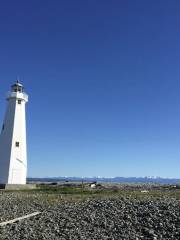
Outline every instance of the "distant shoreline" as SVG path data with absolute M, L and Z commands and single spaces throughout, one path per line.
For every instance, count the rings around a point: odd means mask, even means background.
M 162 178 L 158 177 L 154 178 L 144 177 L 123 177 L 107 178 L 91 177 L 93 178 L 86 177 L 80 178 L 82 177 L 56 177 L 38 178 L 32 178 L 30 177 L 26 180 L 29 182 L 73 182 L 92 182 L 111 183 L 148 183 L 167 184 L 179 184 L 180 182 L 180 178 Z

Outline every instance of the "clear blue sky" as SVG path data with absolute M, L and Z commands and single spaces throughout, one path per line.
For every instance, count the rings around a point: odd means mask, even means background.
M 30 97 L 27 109 L 29 176 L 107 176 L 145 176 L 180 177 L 179 171 L 180 167 L 180 27 L 180 2 L 176 0 L 153 0 L 149 1 L 141 0 L 68 0 L 64 1 L 54 0 L 33 0 L 29 1 L 21 0 L 5 0 L 0 2 L 0 119 L 2 123 L 5 107 L 4 95 L 16 78 L 20 77 Z

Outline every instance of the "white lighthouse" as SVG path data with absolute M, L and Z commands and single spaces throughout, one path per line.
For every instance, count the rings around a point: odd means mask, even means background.
M 28 95 L 24 93 L 24 89 L 22 83 L 21 85 L 18 80 L 14 85 L 12 85 L 11 90 L 7 95 L 7 107 L 3 124 L 0 137 L 0 185 L 5 184 L 3 185 L 10 184 L 26 184 L 27 170 L 27 158 L 26 135 L 26 121 L 25 106 L 28 101 Z

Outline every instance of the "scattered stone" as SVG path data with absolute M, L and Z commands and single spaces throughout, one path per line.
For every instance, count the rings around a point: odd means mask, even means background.
M 84 240 L 117 240 L 121 239 L 134 240 L 146 239 L 153 240 L 180 239 L 180 200 L 172 198 L 152 199 L 148 198 L 142 199 L 133 199 L 126 197 L 103 199 L 91 199 L 78 202 L 70 202 L 62 200 L 62 196 L 57 196 L 56 202 L 48 204 L 48 196 L 36 193 L 32 194 L 19 192 L 9 193 L 0 192 L 0 222 L 5 221 L 38 211 L 42 213 L 32 218 L 25 219 L 22 221 L 7 225 L 0 228 L 0 239 L 5 240 L 35 240 L 39 239 L 46 240 L 63 240 L 68 239 L 73 240 L 77 239 Z

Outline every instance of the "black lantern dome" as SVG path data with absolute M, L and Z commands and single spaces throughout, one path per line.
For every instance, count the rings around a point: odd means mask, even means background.
M 24 88 L 22 84 L 17 80 L 16 83 L 11 86 L 11 90 L 12 92 L 16 92 L 23 93 L 24 92 Z

